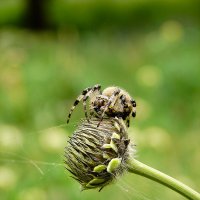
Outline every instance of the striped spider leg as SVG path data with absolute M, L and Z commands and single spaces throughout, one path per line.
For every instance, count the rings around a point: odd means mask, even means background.
M 78 105 L 80 101 L 83 101 L 83 104 L 85 116 L 88 121 L 89 121 L 88 117 L 87 110 L 86 102 L 89 97 L 90 97 L 97 91 L 98 94 L 100 94 L 100 90 L 101 86 L 97 84 L 98 85 L 92 86 L 94 87 L 89 87 L 83 90 L 81 94 L 78 96 L 74 102 L 73 106 L 72 106 L 68 115 L 67 122 L 68 124 L 73 111 L 77 105 Z

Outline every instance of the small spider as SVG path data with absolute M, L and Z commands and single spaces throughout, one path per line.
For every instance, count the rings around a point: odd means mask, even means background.
M 129 128 L 130 120 L 130 116 L 135 117 L 136 115 L 136 103 L 126 91 L 118 87 L 114 86 L 108 87 L 101 92 L 101 86 L 97 84 L 95 86 L 87 88 L 82 91 L 81 95 L 79 95 L 72 106 L 68 116 L 67 123 L 68 123 L 72 113 L 75 108 L 81 100 L 83 101 L 83 105 L 86 119 L 89 121 L 87 110 L 86 102 L 89 97 L 90 99 L 89 105 L 90 111 L 90 115 L 96 115 L 96 117 L 100 118 L 100 120 L 97 126 L 99 126 L 104 117 L 104 116 L 109 117 L 114 117 L 121 118 L 126 121 L 127 128 L 128 126 Z

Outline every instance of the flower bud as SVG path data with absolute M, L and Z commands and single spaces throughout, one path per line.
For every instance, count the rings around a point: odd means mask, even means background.
M 77 180 L 82 186 L 82 190 L 95 188 L 99 188 L 99 191 L 105 186 L 112 182 L 115 178 L 122 174 L 126 169 L 127 164 L 127 160 L 130 155 L 132 151 L 132 145 L 129 144 L 130 142 L 124 122 L 122 119 L 114 118 L 104 118 L 99 127 L 97 127 L 99 120 L 98 118 L 93 118 L 88 122 L 86 119 L 82 120 L 80 124 L 70 139 L 69 139 L 67 147 L 65 149 L 65 162 L 67 165 L 67 170 L 71 172 L 73 178 Z

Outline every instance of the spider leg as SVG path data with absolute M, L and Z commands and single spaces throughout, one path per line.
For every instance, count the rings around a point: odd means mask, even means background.
M 128 109 L 128 105 L 126 101 L 126 99 L 124 95 L 121 95 L 120 97 L 122 105 L 123 105 L 124 110 Z M 130 113 L 126 118 L 126 126 L 129 127 L 130 125 Z
M 67 122 L 68 124 L 73 111 L 78 104 L 84 97 L 90 90 L 91 92 L 91 89 L 93 88 L 89 87 L 85 89 L 84 89 L 81 94 L 81 95 L 78 96 L 70 110 L 69 114 L 68 115 Z
M 133 107 L 136 107 L 136 101 L 133 99 L 131 99 L 131 103 Z
M 127 116 L 126 123 L 127 127 L 131 126 L 130 125 L 130 118 L 132 114 L 132 117 L 136 117 L 136 101 L 132 99 L 131 101 L 130 101 L 132 106 L 131 113 Z
M 130 115 L 129 115 L 126 120 L 126 124 L 128 128 L 130 125 Z
M 136 117 L 136 101 L 132 99 L 131 102 L 132 105 L 134 109 L 133 109 L 132 113 L 132 117 Z
M 101 87 L 101 86 L 97 84 L 98 85 L 96 85 L 92 88 L 91 89 L 83 98 L 83 104 L 85 116 L 88 122 L 89 122 L 89 120 L 87 110 L 87 106 L 86 102 L 89 97 L 96 91 L 100 91 Z
M 102 114 L 101 115 L 100 121 L 99 122 L 97 126 L 98 128 L 99 126 L 102 121 L 106 111 L 107 111 L 109 107 L 113 107 L 116 102 L 117 99 L 120 92 L 120 89 L 117 89 L 117 90 L 113 92 L 113 93 L 109 99 L 107 104 L 106 104 Z

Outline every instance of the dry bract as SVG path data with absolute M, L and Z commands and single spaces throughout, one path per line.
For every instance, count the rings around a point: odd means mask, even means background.
M 105 186 L 114 180 L 118 176 L 122 174 L 126 169 L 126 163 L 128 158 L 133 151 L 133 149 L 128 138 L 126 127 L 122 119 L 114 118 L 104 118 L 102 122 L 98 128 L 99 119 L 95 118 L 91 118 L 89 122 L 86 120 L 82 120 L 82 121 L 68 142 L 68 144 L 65 150 L 65 155 L 66 159 L 65 162 L 67 165 L 67 169 L 72 173 L 72 177 L 78 181 L 82 185 L 82 189 L 99 188 L 99 191 Z

